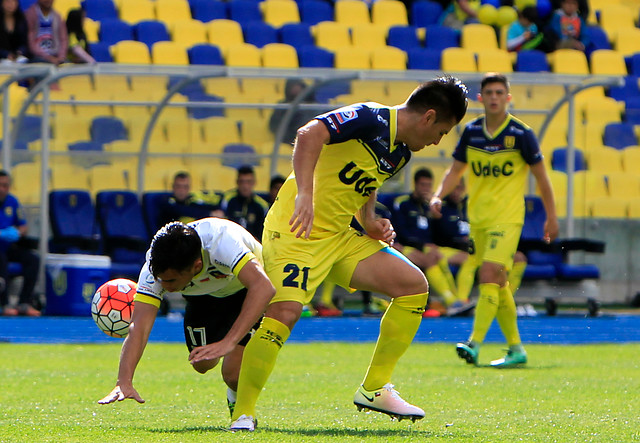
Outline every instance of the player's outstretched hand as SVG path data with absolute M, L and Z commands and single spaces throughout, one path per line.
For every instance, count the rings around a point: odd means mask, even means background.
M 297 230 L 296 235 L 298 238 L 304 234 L 305 234 L 305 238 L 309 238 L 313 224 L 314 214 L 313 199 L 313 195 L 307 195 L 299 193 L 296 197 L 295 204 L 295 208 L 289 223 L 291 227 L 290 231 L 293 232 Z
M 144 403 L 145 401 L 132 386 L 128 388 L 121 389 L 121 386 L 117 386 L 106 396 L 97 402 L 100 404 L 108 404 L 112 403 L 116 401 L 122 401 L 129 398 L 135 399 L 139 403 Z

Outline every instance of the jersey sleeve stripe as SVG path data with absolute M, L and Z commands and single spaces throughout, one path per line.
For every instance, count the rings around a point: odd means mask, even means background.
M 252 252 L 248 252 L 241 258 L 240 258 L 232 269 L 232 271 L 236 277 L 237 276 L 243 268 L 248 262 L 256 257 Z
M 159 308 L 161 303 L 161 299 L 157 297 L 150 294 L 146 294 L 138 292 L 137 291 L 134 297 L 134 302 L 141 302 L 143 303 L 150 304 Z

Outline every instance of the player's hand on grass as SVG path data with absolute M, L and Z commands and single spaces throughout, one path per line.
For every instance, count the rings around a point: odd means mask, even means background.
M 313 223 L 314 215 L 313 198 L 313 194 L 302 194 L 300 193 L 296 196 L 294 212 L 289 222 L 291 226 L 290 232 L 297 231 L 295 236 L 299 238 L 304 233 L 306 238 L 308 239 L 310 235 Z
M 144 403 L 145 401 L 138 393 L 133 386 L 127 387 L 116 386 L 109 394 L 97 402 L 100 404 L 108 404 L 112 403 L 116 401 L 122 401 L 126 399 L 135 399 L 139 403 Z
M 365 226 L 363 227 L 368 235 L 373 238 L 377 240 L 381 240 L 389 244 L 389 245 L 393 245 L 396 235 L 395 231 L 389 219 L 383 218 L 379 218 L 369 221 L 365 222 Z
M 189 355 L 189 360 L 191 364 L 197 363 L 203 361 L 214 360 L 223 357 L 232 351 L 236 344 L 220 341 L 206 345 L 194 348 Z

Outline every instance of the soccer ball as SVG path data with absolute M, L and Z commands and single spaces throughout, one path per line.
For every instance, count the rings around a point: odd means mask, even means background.
M 93 297 L 91 305 L 91 310 L 92 318 L 100 329 L 108 335 L 117 338 L 123 338 L 128 335 L 130 322 L 131 322 L 134 305 L 134 297 L 137 287 L 136 283 L 127 279 L 122 278 L 109 281 L 99 287 Z

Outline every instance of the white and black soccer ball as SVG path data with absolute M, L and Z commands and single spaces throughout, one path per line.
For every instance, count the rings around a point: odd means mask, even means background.
M 109 281 L 99 287 L 93 297 L 91 305 L 91 310 L 92 318 L 100 329 L 108 335 L 117 338 L 125 338 L 128 334 L 134 307 L 134 298 L 137 288 L 136 283 L 127 279 L 122 278 Z

